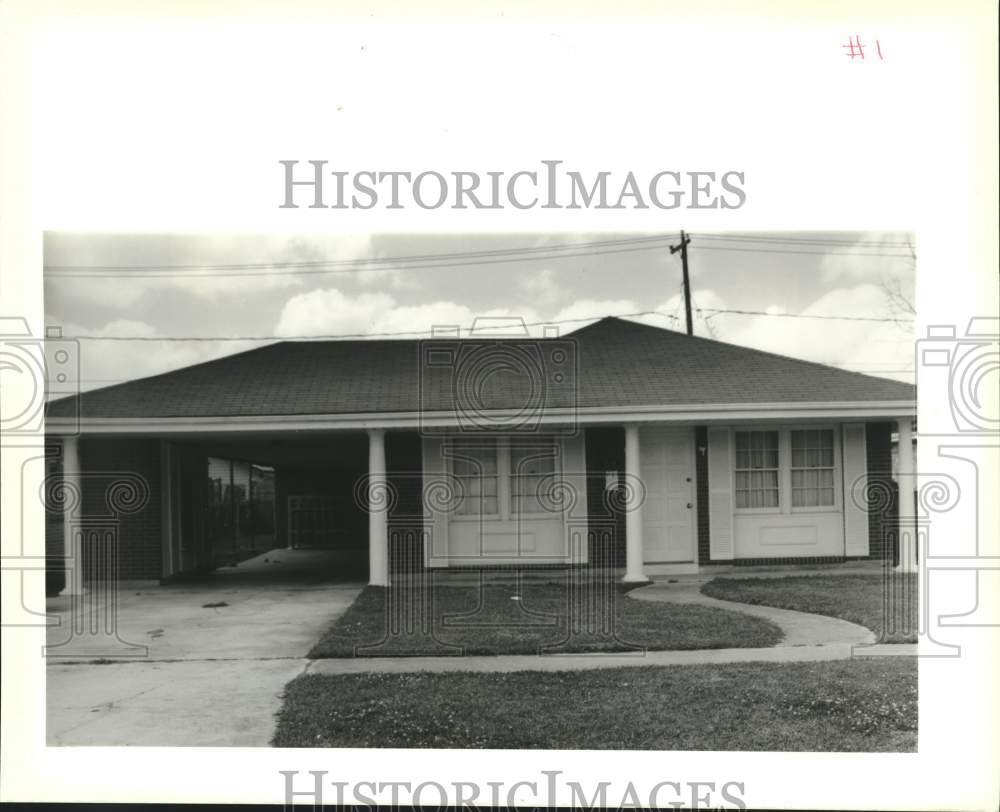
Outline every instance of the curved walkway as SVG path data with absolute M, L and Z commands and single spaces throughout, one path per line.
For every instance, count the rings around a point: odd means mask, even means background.
M 869 645 L 875 642 L 875 634 L 865 627 L 843 620 L 827 616 L 754 604 L 722 600 L 704 595 L 700 591 L 700 582 L 688 583 L 657 583 L 631 591 L 628 596 L 638 600 L 678 603 L 690 603 L 738 612 L 771 621 L 783 630 L 784 638 L 776 647 L 821 646 L 836 644 Z
M 868 629 L 840 619 L 778 608 L 719 600 L 701 594 L 698 583 L 655 583 L 629 592 L 629 599 L 697 604 L 743 613 L 771 621 L 782 629 L 785 638 L 776 646 L 767 648 L 740 648 L 585 654 L 446 657 L 354 658 L 314 660 L 306 668 L 304 673 L 321 674 L 432 672 L 470 671 L 477 672 L 493 672 L 574 670 L 628 666 L 657 666 L 754 662 L 802 662 L 846 659 L 859 654 L 915 654 L 915 646 L 876 646 L 874 634 Z

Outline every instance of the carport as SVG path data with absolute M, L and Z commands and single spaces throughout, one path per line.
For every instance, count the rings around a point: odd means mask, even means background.
M 60 588 L 64 595 L 82 591 L 86 582 L 164 582 L 233 565 L 275 549 L 324 551 L 324 565 L 380 585 L 388 582 L 389 566 L 410 567 L 418 553 L 419 535 L 406 529 L 421 518 L 420 439 L 416 432 L 350 429 L 339 431 L 234 431 L 104 437 L 94 434 L 65 436 L 50 444 L 51 464 L 47 478 L 47 542 L 52 558 L 62 553 L 62 538 L 69 539 Z M 60 499 L 59 494 L 76 493 L 78 498 Z

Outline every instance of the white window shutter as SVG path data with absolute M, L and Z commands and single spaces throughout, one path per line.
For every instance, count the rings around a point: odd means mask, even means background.
M 727 427 L 708 427 L 708 440 L 709 518 L 710 544 L 710 559 L 714 561 L 732 560 L 734 556 L 733 523 L 733 500 L 730 444 L 731 440 L 730 431 Z
M 869 520 L 865 490 L 867 485 L 867 470 L 866 429 L 863 423 L 843 424 L 842 432 L 843 440 L 843 474 L 844 480 L 843 495 L 845 538 L 845 556 L 852 557 L 869 555 Z

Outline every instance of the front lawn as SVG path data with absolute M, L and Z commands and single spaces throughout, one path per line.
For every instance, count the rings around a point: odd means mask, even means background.
M 772 578 L 718 578 L 704 585 L 701 590 L 703 594 L 723 600 L 763 605 L 812 613 L 840 618 L 870 628 L 883 643 L 916 642 L 917 615 L 917 575 L 891 572 L 844 575 L 795 576 Z
M 577 671 L 488 673 L 378 673 L 301 676 L 288 685 L 273 742 L 277 747 L 335 747 L 704 750 L 914 752 L 917 744 L 917 659 L 885 657 L 814 663 L 765 663 L 600 669 Z
M 515 584 L 499 582 L 464 586 L 424 585 L 423 581 L 402 582 L 390 588 L 367 587 L 308 653 L 311 658 L 372 656 L 537 654 L 604 651 L 661 650 L 775 646 L 783 636 L 781 630 L 769 621 L 710 607 L 632 600 L 623 587 L 615 581 L 567 582 L 556 579 Z

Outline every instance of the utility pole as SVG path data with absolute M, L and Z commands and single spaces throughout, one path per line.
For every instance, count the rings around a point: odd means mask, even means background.
M 686 324 L 686 331 L 688 335 L 693 335 L 693 328 L 691 298 L 688 264 L 687 246 L 690 242 L 690 239 L 682 229 L 680 245 L 670 247 L 670 253 L 673 254 L 679 250 L 681 254 L 683 278 L 683 290 L 685 306 Z

